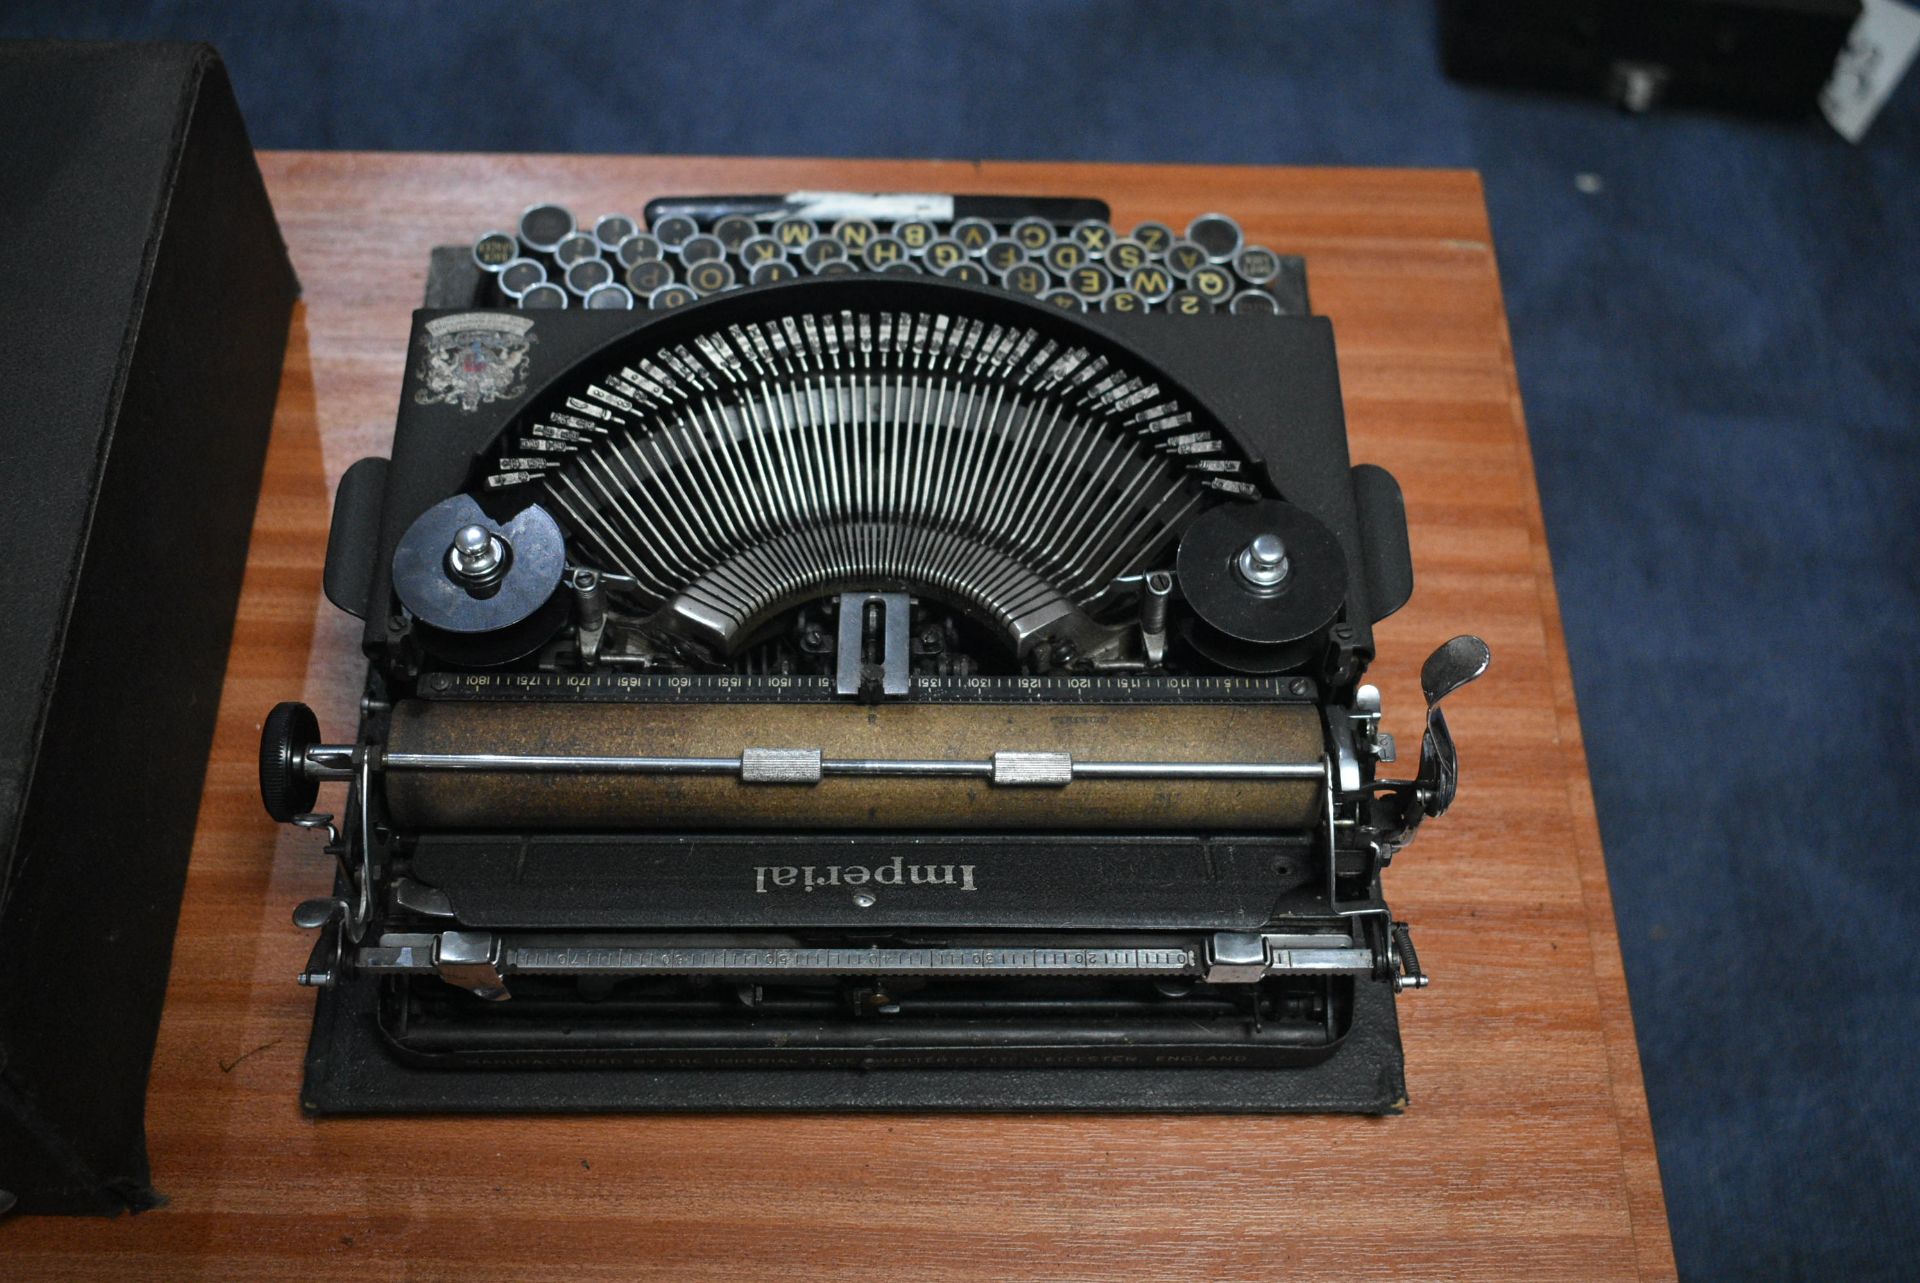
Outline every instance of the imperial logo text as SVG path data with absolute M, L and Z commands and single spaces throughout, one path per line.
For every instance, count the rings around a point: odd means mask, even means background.
M 976 891 L 975 866 L 970 864 L 905 864 L 903 858 L 896 856 L 888 863 L 875 866 L 851 865 L 815 866 L 754 866 L 756 893 L 767 893 L 774 890 L 799 889 L 809 893 L 818 888 L 872 885 L 887 886 L 942 886 L 968 892 Z

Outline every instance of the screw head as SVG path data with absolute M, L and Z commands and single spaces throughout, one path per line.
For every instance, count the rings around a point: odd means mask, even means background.
M 862 909 L 874 907 L 878 899 L 870 892 L 864 890 L 854 893 L 853 902 Z

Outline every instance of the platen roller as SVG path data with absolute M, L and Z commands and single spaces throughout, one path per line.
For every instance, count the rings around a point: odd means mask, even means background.
M 996 782 L 977 774 L 834 774 L 807 783 L 745 782 L 737 769 L 694 772 L 388 769 L 387 802 L 395 823 L 416 828 L 650 829 L 655 828 L 1250 830 L 1311 828 L 1319 818 L 1324 731 L 1318 709 L 1301 705 L 1106 705 L 961 707 L 906 703 L 871 705 L 513 705 L 402 701 L 395 707 L 386 755 L 390 763 L 443 756 L 662 758 L 716 763 L 765 750 L 815 750 L 826 763 L 984 764 L 1011 755 L 1046 766 L 1069 754 L 1077 772 L 1070 783 Z M 1290 778 L 1174 778 L 1147 770 L 1132 778 L 1102 776 L 1101 764 L 1237 766 L 1292 773 Z

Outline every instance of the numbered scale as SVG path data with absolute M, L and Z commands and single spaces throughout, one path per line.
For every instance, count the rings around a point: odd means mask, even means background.
M 421 696 L 436 700 L 572 700 L 582 702 L 687 703 L 841 703 L 832 675 L 437 672 L 422 677 Z M 1021 675 L 917 676 L 911 678 L 907 701 L 990 704 L 1237 703 L 1311 702 L 1317 686 L 1305 678 L 1209 675 L 1181 676 L 1059 676 Z

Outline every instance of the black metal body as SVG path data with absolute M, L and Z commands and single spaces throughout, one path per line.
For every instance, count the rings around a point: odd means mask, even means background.
M 518 979 L 511 1003 L 490 1002 L 431 975 L 335 975 L 318 1008 L 304 1105 L 320 1113 L 421 1109 L 1002 1108 L 1397 1111 L 1405 1098 L 1392 1000 L 1391 921 L 1379 897 L 1380 843 L 1369 844 L 1371 762 L 1361 759 L 1340 827 L 1285 831 L 926 833 L 875 826 L 808 833 L 482 831 L 406 832 L 388 823 L 377 788 L 365 798 L 375 894 L 368 940 L 444 930 L 545 933 L 583 951 L 657 932 L 721 944 L 1018 950 L 1022 942 L 1204 952 L 1209 933 L 1349 929 L 1383 960 L 1373 976 L 1278 976 L 1235 988 L 1127 977 L 1003 976 L 810 984 L 774 975 L 740 982 L 626 975 L 587 980 Z M 1313 317 L 1068 316 L 994 292 L 993 306 L 1043 329 L 1113 342 L 1203 408 L 1251 465 L 1260 489 L 1312 517 L 1336 547 L 1340 578 L 1327 612 L 1276 664 L 1223 668 L 1196 642 L 1177 675 L 918 678 L 906 698 L 992 709 L 1001 704 L 1085 705 L 1214 701 L 1307 707 L 1324 720 L 1328 754 L 1351 753 L 1354 692 L 1372 654 L 1372 624 L 1404 602 L 1412 582 L 1398 488 L 1383 471 L 1350 464 L 1329 323 Z M 989 291 L 894 277 L 803 281 L 745 290 L 672 313 L 542 312 L 526 355 L 523 393 L 469 409 L 424 395 L 426 360 L 411 360 L 390 460 L 362 460 L 341 481 L 325 584 L 335 604 L 365 619 L 370 671 L 359 741 L 375 760 L 395 701 L 833 702 L 826 678 L 672 675 L 615 678 L 543 668 L 537 657 L 483 670 L 425 650 L 390 581 L 395 550 L 418 516 L 473 485 L 497 439 L 557 395 L 593 355 L 707 320 L 863 299 L 906 312 Z M 901 891 L 875 910 L 848 896 L 804 893 L 850 868 Z M 459 312 L 416 313 L 416 353 L 431 322 Z M 769 869 L 792 877 L 769 895 Z

